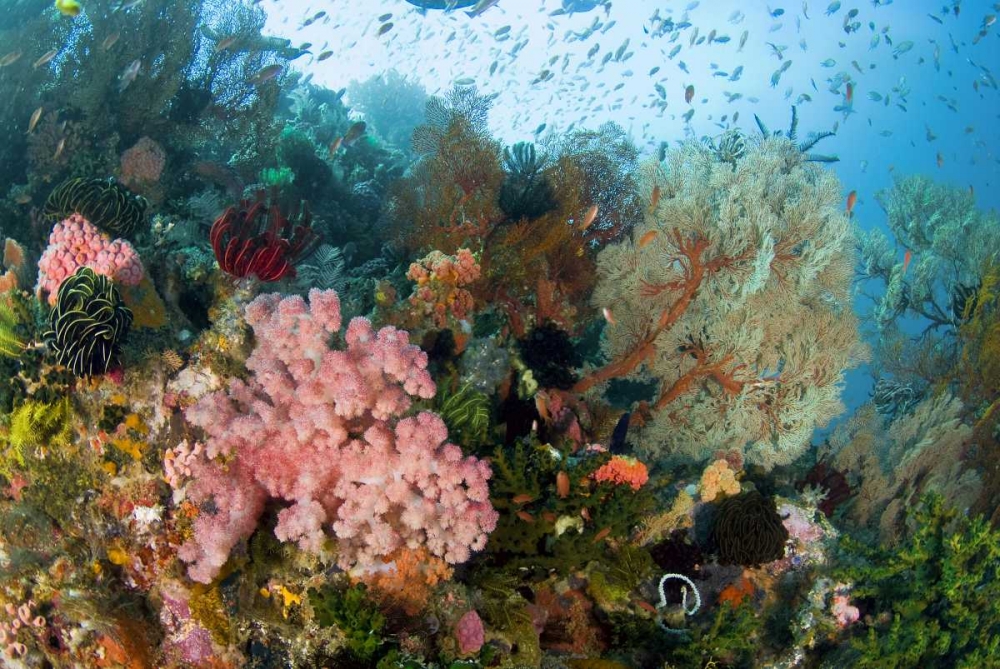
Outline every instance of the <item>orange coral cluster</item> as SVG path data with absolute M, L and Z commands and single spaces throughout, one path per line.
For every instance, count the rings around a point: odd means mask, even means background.
M 450 322 L 469 320 L 475 303 L 472 294 L 464 287 L 478 280 L 481 274 L 480 266 L 470 249 L 463 248 L 458 250 L 453 257 L 438 251 L 433 251 L 419 261 L 411 264 L 406 278 L 416 282 L 416 286 L 408 302 L 423 315 L 432 317 L 435 327 L 446 328 Z
M 384 559 L 386 569 L 368 574 L 359 578 L 372 588 L 372 594 L 384 604 L 399 607 L 408 615 L 416 615 L 425 608 L 432 591 L 437 584 L 451 578 L 453 571 L 443 560 L 433 556 L 424 548 L 414 549 L 404 548 Z
M 716 499 L 719 494 L 732 495 L 740 494 L 741 486 L 736 477 L 737 472 L 730 468 L 729 462 L 724 459 L 718 459 L 708 466 L 703 472 L 700 485 L 701 489 L 701 497 L 703 501 L 710 502 Z
M 648 480 L 648 470 L 645 464 L 635 458 L 615 455 L 610 461 L 603 465 L 592 474 L 592 478 L 598 482 L 608 482 L 620 485 L 628 484 L 633 490 L 639 490 Z
M 393 190 L 392 214 L 409 251 L 436 249 L 447 255 L 461 248 L 471 248 L 480 254 L 482 278 L 471 290 L 480 304 L 495 304 L 506 314 L 513 335 L 522 337 L 532 324 L 553 321 L 571 332 L 587 321 L 588 298 L 596 279 L 594 257 L 598 243 L 608 234 L 607 228 L 582 224 L 592 205 L 585 188 L 596 176 L 587 174 L 580 155 L 565 155 L 551 161 L 540 175 L 550 184 L 555 208 L 535 218 L 508 219 L 498 205 L 499 194 L 505 178 L 499 144 L 480 127 L 456 112 L 445 125 L 423 125 L 414 136 L 425 156 Z
M 719 595 L 718 600 L 720 604 L 728 604 L 734 608 L 736 608 L 755 593 L 755 588 L 752 582 L 744 576 L 742 576 L 722 590 Z

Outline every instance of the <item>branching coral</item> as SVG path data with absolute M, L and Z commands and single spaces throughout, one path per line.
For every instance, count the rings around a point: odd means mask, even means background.
M 598 257 L 599 279 L 592 302 L 609 313 L 603 345 L 610 362 L 582 378 L 573 389 L 582 393 L 612 378 L 656 379 L 659 386 L 643 441 L 654 444 L 660 453 L 702 460 L 718 449 L 746 450 L 747 461 L 769 467 L 794 460 L 806 446 L 813 429 L 840 413 L 839 391 L 844 369 L 863 355 L 849 301 L 853 241 L 848 221 L 840 210 L 839 184 L 834 174 L 805 162 L 797 148 L 785 139 L 768 139 L 753 148 L 735 167 L 716 161 L 709 148 L 691 142 L 671 154 L 666 169 L 650 164 L 645 182 L 652 201 L 645 223 L 635 229 L 636 240 L 605 248 Z
M 390 327 L 375 331 L 367 320 L 355 317 L 343 335 L 344 350 L 329 349 L 327 339 L 341 330 L 340 304 L 335 291 L 311 291 L 308 305 L 301 297 L 260 296 L 246 308 L 246 320 L 253 328 L 258 342 L 246 365 L 254 376 L 247 382 L 232 380 L 228 391 L 209 394 L 185 413 L 189 421 L 207 431 L 206 454 L 224 457 L 197 466 L 187 494 L 196 504 L 207 505 L 195 521 L 195 537 L 181 549 L 181 558 L 191 563 L 190 577 L 207 583 L 218 573 L 233 546 L 252 532 L 266 500 L 275 497 L 292 503 L 279 514 L 275 535 L 313 553 L 323 551 L 329 536 L 335 540 L 338 561 L 344 568 L 370 565 L 404 547 L 423 547 L 452 564 L 466 561 L 473 550 L 481 549 L 498 518 L 488 499 L 489 464 L 471 457 L 463 458 L 460 447 L 446 442 L 447 429 L 438 415 L 428 412 L 404 418 L 414 398 L 432 398 L 436 389 L 426 369 L 426 355 L 409 343 L 407 334 Z
M 478 246 L 479 239 L 485 236 L 503 219 L 495 198 L 504 177 L 500 154 L 500 145 L 489 134 L 484 122 L 490 105 L 490 98 L 476 94 L 474 90 L 456 89 L 444 100 L 433 98 L 428 104 L 428 121 L 414 132 L 414 145 L 421 157 L 410 173 L 396 188 L 393 207 L 398 224 L 407 228 L 408 244 L 412 249 L 430 248 L 451 254 L 463 245 Z
M 935 182 L 921 174 L 896 179 L 892 188 L 878 192 L 876 197 L 885 214 L 896 245 L 879 230 L 863 234 L 860 245 L 862 260 L 858 273 L 868 286 L 885 286 L 881 293 L 869 295 L 874 303 L 870 316 L 879 329 L 881 339 L 876 358 L 880 372 L 892 375 L 894 382 L 920 390 L 929 385 L 943 386 L 942 381 L 951 378 L 961 356 L 960 345 L 955 336 L 966 320 L 974 314 L 985 273 L 1000 243 L 1000 221 L 995 212 L 987 213 L 977 210 L 973 196 L 963 189 Z M 922 336 L 914 340 L 908 318 L 923 328 Z M 905 252 L 901 261 L 898 257 L 901 251 Z
M 867 668 L 895 667 L 902 669 L 936 666 L 972 667 L 989 666 L 995 662 L 995 650 L 1000 644 L 1000 610 L 997 606 L 1000 590 L 997 566 L 1000 562 L 1000 536 L 983 518 L 969 519 L 958 510 L 947 507 L 940 496 L 927 495 L 908 512 L 910 531 L 899 546 L 870 548 L 853 539 L 844 541 L 851 557 L 838 571 L 837 578 L 854 584 L 852 596 L 867 600 L 874 609 L 868 633 L 852 641 L 853 652 L 844 659 L 852 666 Z

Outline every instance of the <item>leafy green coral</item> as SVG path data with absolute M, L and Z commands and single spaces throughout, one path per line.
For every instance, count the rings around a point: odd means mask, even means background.
M 13 295 L 5 295 L 0 298 L 0 355 L 13 359 L 20 359 L 28 344 L 28 338 L 23 330 L 25 325 L 33 320 L 24 302 Z
M 839 580 L 854 581 L 853 598 L 872 601 L 875 622 L 866 633 L 852 642 L 855 655 L 850 665 L 861 668 L 898 669 L 947 666 L 965 668 L 993 666 L 1000 650 L 1000 535 L 981 516 L 971 520 L 954 509 L 946 508 L 941 495 L 929 494 L 910 513 L 909 520 L 914 529 L 899 546 L 870 548 L 853 539 L 845 538 L 844 545 L 853 563 L 838 569 Z
M 308 590 L 309 604 L 313 609 L 316 620 L 320 627 L 336 626 L 345 637 L 345 647 L 348 652 L 363 662 L 373 661 L 386 642 L 384 637 L 386 620 L 372 601 L 367 596 L 367 587 L 363 584 L 357 584 L 342 590 L 329 586 Z

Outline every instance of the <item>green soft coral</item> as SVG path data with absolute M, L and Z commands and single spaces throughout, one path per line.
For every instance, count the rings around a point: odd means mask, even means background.
M 605 555 L 609 540 L 626 538 L 637 521 L 653 509 L 653 496 L 646 490 L 633 491 L 629 486 L 594 482 L 591 475 L 612 457 L 607 453 L 589 453 L 581 457 L 565 452 L 560 453 L 551 446 L 522 441 L 511 447 L 498 448 L 493 459 L 492 503 L 501 515 L 496 529 L 491 535 L 486 551 L 506 566 L 553 569 L 565 574 Z M 559 494 L 557 482 L 562 474 L 569 483 L 566 495 Z
M 969 519 L 955 510 L 946 508 L 940 495 L 933 494 L 925 497 L 911 513 L 909 520 L 914 529 L 900 546 L 871 548 L 846 538 L 844 544 L 855 563 L 837 570 L 839 580 L 854 581 L 853 598 L 874 600 L 876 621 L 888 619 L 888 623 L 877 622 L 851 644 L 857 656 L 852 665 L 860 668 L 901 669 L 936 666 L 967 667 L 987 667 L 1000 650 L 1000 534 L 982 518 Z

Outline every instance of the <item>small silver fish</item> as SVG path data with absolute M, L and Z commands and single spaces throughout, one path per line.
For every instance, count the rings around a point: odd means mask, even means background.
M 39 107 L 39 108 L 35 110 L 30 118 L 28 128 L 26 134 L 31 134 L 36 127 L 42 115 L 43 111 L 43 107 Z
M 33 63 L 33 69 L 36 69 L 51 62 L 58 53 L 58 49 L 52 49 L 44 54 Z
M 137 77 L 141 68 L 141 59 L 136 59 L 124 70 L 120 78 L 119 88 L 119 92 L 124 92 Z

